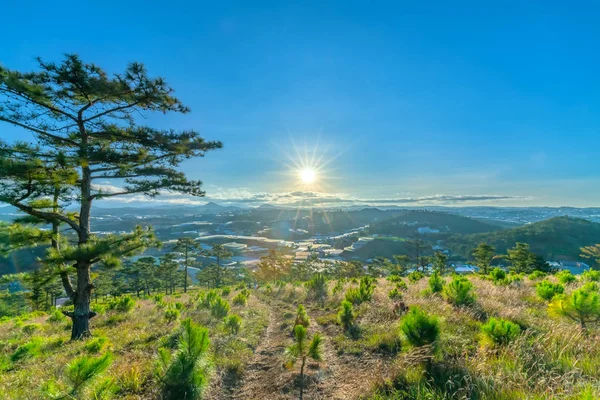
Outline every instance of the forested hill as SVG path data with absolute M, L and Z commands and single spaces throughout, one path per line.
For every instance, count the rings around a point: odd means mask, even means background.
M 400 236 L 404 236 L 416 233 L 418 227 L 427 227 L 438 230 L 442 233 L 449 233 L 472 234 L 477 233 L 490 232 L 502 229 L 502 225 L 494 223 L 442 212 L 419 210 L 408 210 L 401 215 L 393 218 L 371 224 L 372 232 L 378 234 L 383 234 Z
M 516 242 L 524 242 L 529 244 L 533 252 L 541 255 L 550 260 L 555 259 L 563 259 L 574 260 L 580 258 L 580 247 L 600 243 L 600 224 L 581 219 L 568 217 L 557 217 L 543 221 L 526 225 L 521 227 L 491 232 L 466 235 L 454 235 L 445 240 L 445 245 L 451 250 L 466 257 L 476 245 L 483 242 L 493 245 L 498 253 L 506 253 L 507 249 L 513 247 Z

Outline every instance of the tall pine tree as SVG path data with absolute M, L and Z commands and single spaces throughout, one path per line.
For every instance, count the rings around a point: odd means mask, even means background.
M 66 314 L 73 319 L 71 339 L 79 339 L 90 335 L 89 320 L 95 314 L 89 310 L 92 290 L 91 268 L 95 263 L 116 264 L 119 258 L 156 243 L 151 231 L 139 228 L 129 234 L 101 236 L 92 235 L 90 220 L 93 203 L 104 198 L 137 194 L 155 197 L 165 190 L 202 197 L 201 182 L 188 179 L 175 168 L 185 159 L 204 156 L 207 151 L 223 147 L 220 142 L 206 141 L 194 131 L 161 130 L 140 124 L 136 117 L 151 112 L 186 113 L 190 111 L 176 98 L 164 79 L 150 77 L 142 64 L 132 63 L 120 74 L 110 76 L 96 65 L 83 63 L 77 55 L 68 55 L 58 64 L 38 60 L 40 71 L 24 73 L 0 67 L 0 120 L 26 131 L 35 139 L 35 143 L 0 143 L 0 201 L 12 205 L 38 222 L 42 221 L 54 228 L 49 236 L 41 230 L 9 227 L 22 236 L 13 240 L 14 246 L 51 240 L 54 244 L 44 262 L 48 265 L 62 271 L 61 278 L 67 294 L 74 302 L 74 311 Z M 72 200 L 77 207 L 77 212 L 69 212 L 63 204 Z M 73 234 L 60 236 L 59 225 L 65 226 Z M 76 275 L 75 286 L 69 278 L 69 271 Z

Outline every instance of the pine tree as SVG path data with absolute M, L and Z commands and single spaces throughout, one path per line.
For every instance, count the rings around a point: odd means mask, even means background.
M 489 267 L 495 255 L 495 248 L 487 243 L 480 243 L 476 248 L 472 250 L 473 257 L 475 258 L 476 265 L 480 268 L 483 273 L 487 275 Z
M 77 55 L 67 55 L 60 64 L 38 60 L 40 72 L 23 73 L 0 67 L 0 120 L 22 129 L 36 140 L 36 145 L 22 143 L 0 144 L 0 201 L 15 207 L 29 216 L 53 226 L 51 238 L 38 238 L 62 244 L 50 249 L 44 263 L 59 272 L 66 292 L 75 305 L 74 311 L 65 313 L 73 319 L 71 339 L 79 339 L 90 335 L 89 321 L 95 314 L 89 310 L 92 291 L 91 267 L 98 262 L 116 266 L 120 257 L 126 256 L 157 243 L 150 230 L 139 228 L 129 234 L 98 236 L 91 234 L 91 211 L 95 201 L 110 197 L 132 195 L 158 196 L 162 191 L 172 191 L 202 197 L 201 182 L 189 180 L 175 168 L 185 159 L 203 156 L 208 151 L 222 147 L 221 142 L 207 142 L 194 131 L 159 130 L 139 124 L 135 117 L 148 112 L 185 113 L 190 111 L 172 94 L 172 90 L 162 78 L 150 78 L 143 64 L 131 63 L 122 74 L 110 76 L 96 65 L 83 63 Z M 73 232 L 73 236 L 61 240 L 57 227 L 62 224 Z M 71 199 L 77 204 L 78 212 L 69 212 L 64 206 Z M 39 231 L 32 230 L 30 237 L 43 236 Z M 75 272 L 76 286 L 72 283 L 69 274 Z M 112 185 L 99 185 L 106 180 Z
M 219 287 L 222 285 L 225 274 L 221 265 L 221 261 L 231 258 L 233 254 L 229 251 L 221 244 L 216 244 L 218 245 L 213 245 L 211 249 L 203 251 L 203 254 L 209 257 L 212 257 L 216 259 L 215 270 L 216 274 L 215 279 L 215 287 Z
M 195 264 L 197 253 L 196 255 L 196 251 L 200 248 L 200 244 L 192 239 L 193 238 L 185 237 L 177 240 L 174 250 L 182 253 L 184 257 L 184 292 L 187 292 L 188 284 L 188 268 L 193 266 Z

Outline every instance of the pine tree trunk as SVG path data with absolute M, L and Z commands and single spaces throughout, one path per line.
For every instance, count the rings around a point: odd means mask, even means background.
M 303 399 L 304 381 L 304 369 L 305 365 L 306 357 L 303 357 L 302 360 L 300 376 L 300 395 L 299 399 L 301 400 Z
M 90 311 L 91 291 L 92 288 L 89 263 L 79 262 L 77 269 L 77 287 L 74 302 L 74 312 L 69 312 L 65 314 L 71 318 L 73 323 L 72 328 L 71 340 L 79 340 L 90 336 L 89 321 L 96 313 Z

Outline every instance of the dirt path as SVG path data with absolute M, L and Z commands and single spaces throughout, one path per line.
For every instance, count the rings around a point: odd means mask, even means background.
M 232 395 L 232 399 L 278 399 L 287 398 L 286 392 L 290 392 L 290 371 L 284 368 L 284 356 L 285 347 L 290 344 L 289 332 L 285 329 L 281 329 L 282 317 L 286 310 L 273 302 L 264 305 L 269 309 L 269 323 L 265 331 L 264 336 L 256 350 L 253 358 L 246 368 L 244 374 L 244 378 L 239 387 Z

